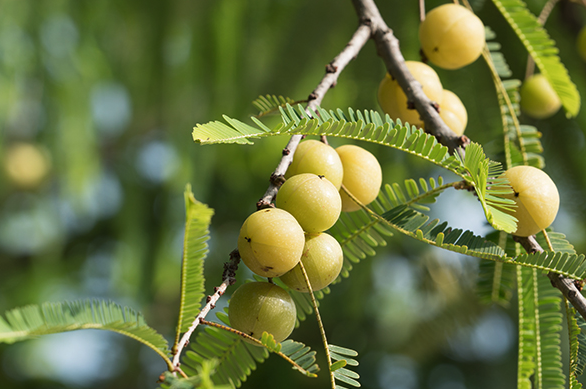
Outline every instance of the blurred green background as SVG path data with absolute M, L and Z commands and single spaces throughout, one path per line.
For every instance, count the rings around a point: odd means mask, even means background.
M 198 146 L 190 138 L 193 125 L 219 119 L 223 113 L 243 120 L 256 113 L 250 102 L 260 95 L 273 94 L 304 100 L 322 78 L 325 66 L 345 46 L 358 24 L 350 1 L 270 0 L 125 0 L 0 0 L 0 312 L 26 304 L 94 297 L 112 300 L 144 312 L 148 323 L 171 339 L 175 325 L 183 227 L 183 189 L 190 182 L 197 199 L 215 209 L 206 272 L 208 291 L 221 282 L 221 268 L 235 244 L 239 227 L 263 194 L 287 139 L 275 137 L 258 141 L 254 146 Z M 478 260 L 434 249 L 402 236 L 393 236 L 379 254 L 356 265 L 350 278 L 335 286 L 321 307 L 329 342 L 359 351 L 361 382 L 364 388 L 431 389 L 516 388 L 516 310 L 514 298 L 509 309 L 481 305 L 473 294 Z M 116 334 L 84 331 L 44 337 L 38 340 L 0 346 L 0 388 L 153 388 L 165 365 L 152 351 Z M 554 178 L 561 192 L 562 208 L 553 227 L 567 234 L 579 252 L 586 252 L 586 192 L 585 112 L 568 121 L 562 111 L 547 121 L 532 122 L 543 134 L 547 172 Z M 445 87 L 459 94 L 469 111 L 468 137 L 484 145 L 491 157 L 498 158 L 501 121 L 487 66 L 480 60 L 459 71 L 437 70 Z M 378 109 L 376 91 L 385 71 L 371 41 L 348 67 L 323 102 L 324 108 Z M 583 97 L 586 93 L 586 65 L 575 51 L 576 34 L 586 20 L 586 8 L 561 0 L 546 25 Z M 479 204 L 469 193 L 442 194 L 430 213 L 458 228 L 471 229 L 480 235 L 489 232 Z M 418 1 L 378 1 L 381 13 L 400 40 L 405 58 L 418 60 Z M 490 1 L 472 1 L 479 16 L 495 31 L 515 78 L 524 78 L 527 57 L 523 47 Z M 274 356 L 254 371 L 243 387 L 322 388 L 328 385 L 326 374 L 315 380 L 304 378 Z M 378 155 L 386 183 L 447 174 L 409 156 L 368 144 L 360 144 Z M 320 350 L 318 327 L 311 318 L 291 336 Z M 531 10 L 538 13 L 545 1 L 528 1 Z M 240 283 L 251 274 L 241 265 Z M 428 9 L 443 2 L 427 1 Z M 326 366 L 321 352 L 317 363 Z

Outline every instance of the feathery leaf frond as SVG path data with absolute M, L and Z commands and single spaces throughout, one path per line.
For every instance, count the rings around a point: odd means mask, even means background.
M 204 285 L 203 263 L 208 251 L 209 227 L 214 211 L 202 203 L 197 201 L 194 196 L 188 184 L 184 193 L 186 213 L 181 279 L 179 316 L 176 334 L 176 343 L 178 342 L 180 334 L 188 330 L 191 323 L 200 310 L 200 303 L 204 295 L 205 288 Z
M 343 383 L 356 387 L 361 387 L 360 383 L 357 381 L 360 377 L 358 374 L 344 367 L 347 366 L 358 366 L 358 361 L 348 357 L 355 357 L 359 354 L 354 350 L 329 344 L 328 347 L 331 359 L 336 361 L 331 367 L 335 380 L 340 381 Z M 336 384 L 336 388 L 346 388 L 344 387 Z
M 493 0 L 493 2 L 513 29 L 527 50 L 534 60 L 540 71 L 548 80 L 560 98 L 564 108 L 568 117 L 572 117 L 576 116 L 580 108 L 580 96 L 575 85 L 571 80 L 567 70 L 562 63 L 558 55 L 558 51 L 553 40 L 549 36 L 546 31 L 535 16 L 529 11 L 525 3 L 521 0 Z
M 567 299 L 564 299 L 566 310 L 566 316 L 568 324 L 569 348 L 569 373 L 570 389 L 582 389 L 582 384 L 578 381 L 578 377 L 583 373 L 584 367 L 586 364 L 586 335 L 583 333 L 583 329 L 586 329 L 586 322 L 582 316 L 570 305 Z
M 269 356 L 268 349 L 247 343 L 237 334 L 219 328 L 207 326 L 197 334 L 196 338 L 190 344 L 189 350 L 183 355 L 181 369 L 189 376 L 196 375 L 205 361 L 211 359 L 218 360 L 218 365 L 211 378 L 214 383 L 239 387 L 256 368 L 257 363 L 262 363 Z M 229 325 L 226 313 L 218 312 L 217 317 L 223 322 Z
M 124 307 L 112 302 L 97 300 L 81 300 L 70 302 L 44 303 L 40 305 L 31 305 L 6 311 L 6 321 L 0 315 L 0 343 L 12 343 L 34 338 L 43 335 L 85 329 L 97 329 L 113 331 L 132 338 L 146 345 L 158 353 L 171 368 L 171 362 L 168 357 L 170 353 L 167 342 L 164 337 L 146 324 L 142 315 L 128 307 Z
M 239 387 L 256 368 L 257 363 L 262 363 L 269 355 L 269 351 L 275 352 L 292 364 L 294 368 L 309 377 L 314 377 L 319 370 L 315 357 L 315 352 L 301 343 L 289 339 L 277 344 L 271 334 L 264 333 L 261 342 L 265 347 L 261 347 L 248 343 L 230 327 L 228 316 L 224 312 L 219 312 L 215 315 L 228 327 L 221 328 L 210 326 L 199 332 L 194 342 L 190 343 L 190 349 L 184 356 L 182 360 L 182 369 L 189 376 L 196 374 L 204 362 L 209 359 L 214 359 L 218 360 L 218 366 L 212 376 L 212 381 L 216 384 L 229 385 L 234 388 Z
M 259 117 L 278 112 L 280 107 L 284 107 L 288 104 L 293 104 L 296 102 L 294 100 L 288 97 L 279 96 L 273 95 L 267 95 L 263 96 L 260 96 L 251 103 L 259 110 L 259 114 L 255 116 Z
M 531 377 L 533 376 L 536 366 L 536 340 L 535 295 L 537 287 L 535 283 L 534 272 L 536 275 L 536 270 L 517 266 L 517 290 L 519 298 L 518 305 L 518 327 L 519 331 L 518 352 L 517 389 L 532 389 Z

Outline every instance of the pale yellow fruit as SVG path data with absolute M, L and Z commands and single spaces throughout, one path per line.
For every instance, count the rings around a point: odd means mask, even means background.
M 307 234 L 306 241 L 303 254 L 301 260 L 306 271 L 313 291 L 321 290 L 327 286 L 337 278 L 342 268 L 343 262 L 343 252 L 341 247 L 337 240 L 330 235 L 323 233 L 317 234 Z M 302 292 L 308 292 L 309 290 L 301 269 L 299 264 L 279 278 L 290 288 Z
M 288 168 L 285 178 L 289 178 L 295 175 L 303 173 L 311 173 L 324 176 L 339 190 L 342 182 L 343 172 L 342 164 L 340 159 L 334 148 L 319 141 L 315 140 L 305 140 L 299 144 L 294 155 L 292 162 Z
M 249 216 L 241 227 L 238 243 L 239 252 L 242 260 L 251 271 L 263 277 L 278 277 L 292 269 L 300 260 L 305 242 L 305 238 L 303 230 L 297 221 L 290 213 L 278 208 L 266 208 L 258 211 Z
M 440 117 L 453 132 L 462 137 L 466 127 L 468 118 L 466 109 L 459 97 L 454 93 L 448 90 L 443 90 L 443 96 L 442 103 L 440 106 Z
M 523 83 L 520 90 L 520 102 L 521 110 L 530 117 L 537 119 L 545 119 L 554 115 L 561 108 L 561 101 L 546 77 L 541 74 L 535 74 L 526 79 Z
M 294 329 L 296 321 L 296 309 L 294 301 L 283 288 L 268 282 L 249 282 L 239 287 L 233 294 L 230 300 L 228 310 L 229 321 L 231 326 L 259 340 L 265 331 L 273 335 L 276 342 L 280 342 L 286 339 Z M 248 343 L 258 344 L 245 339 Z
M 276 206 L 292 214 L 306 232 L 321 232 L 326 230 L 333 226 L 337 220 L 341 212 L 342 204 L 340 195 L 338 189 L 328 180 L 324 177 L 309 173 L 303 173 L 290 178 L 283 184 L 279 190 L 276 201 Z
M 378 98 L 379 103 L 384 112 L 388 114 L 393 120 L 399 118 L 403 123 L 407 122 L 418 127 L 422 127 L 423 123 L 416 109 L 408 109 L 407 97 L 396 81 L 388 73 L 383 79 L 379 85 Z M 430 66 L 421 62 L 413 61 L 406 61 L 407 68 L 412 75 L 422 86 L 423 91 L 429 99 L 441 105 L 443 94 L 443 88 L 438 75 Z
M 50 170 L 51 164 L 47 153 L 37 145 L 26 143 L 15 143 L 8 148 L 4 156 L 4 167 L 7 177 L 18 187 L 28 189 L 34 188 L 41 184 L 48 174 Z
M 434 64 L 445 69 L 457 69 L 472 63 L 481 55 L 485 42 L 485 34 L 483 22 L 472 12 L 463 6 L 451 3 L 442 5 L 430 11 L 426 16 L 424 21 L 420 24 L 419 35 L 422 50 L 427 58 Z
M 529 166 L 519 166 L 506 170 L 505 175 L 515 193 L 509 197 L 516 202 L 517 207 L 512 214 L 518 219 L 517 230 L 512 234 L 523 237 L 534 235 L 540 231 L 550 226 L 557 214 L 559 207 L 559 194 L 556 186 L 549 176 L 544 172 L 537 168 Z
M 377 197 L 382 183 L 382 169 L 375 156 L 368 151 L 360 147 L 353 145 L 345 145 L 337 148 L 336 150 L 340 156 L 344 169 L 343 186 L 364 205 L 367 205 Z M 361 207 L 341 189 L 340 194 L 342 202 L 342 211 L 347 212 L 357 211 Z

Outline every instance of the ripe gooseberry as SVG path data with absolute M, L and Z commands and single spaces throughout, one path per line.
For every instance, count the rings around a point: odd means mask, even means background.
M 399 118 L 403 123 L 407 122 L 412 125 L 422 127 L 423 123 L 417 110 L 408 108 L 407 96 L 400 87 L 397 81 L 387 73 L 379 85 L 378 96 L 379 105 L 393 120 Z M 406 65 L 409 71 L 416 80 L 421 84 L 423 91 L 429 99 L 441 105 L 443 94 L 443 88 L 438 75 L 430 66 L 421 62 L 413 61 L 406 61 Z
M 265 277 L 277 277 L 292 269 L 298 262 L 302 254 L 305 241 L 303 230 L 295 218 L 284 210 L 276 208 L 266 208 L 258 211 L 250 215 L 245 221 L 241 228 L 238 240 L 238 248 L 242 260 L 251 271 L 258 275 Z
M 311 173 L 324 176 L 339 190 L 342 182 L 343 172 L 342 164 L 338 155 L 332 147 L 322 142 L 315 140 L 305 140 L 299 144 L 296 150 L 292 161 L 284 177 L 289 178 L 295 175 L 303 173 Z
M 320 232 L 328 229 L 335 224 L 341 212 L 342 204 L 339 192 L 333 184 L 323 176 L 318 176 L 311 173 L 302 173 L 294 176 L 288 179 L 281 187 L 277 195 L 276 204 L 277 207 L 285 210 L 295 217 L 305 232 Z
M 460 136 L 464 133 L 467 123 L 467 112 L 465 107 L 459 97 L 453 92 L 444 89 L 442 103 L 440 106 L 440 116 L 447 126 L 455 133 Z
M 296 321 L 296 309 L 294 301 L 284 289 L 274 284 L 266 282 L 250 282 L 242 285 L 234 292 L 229 302 L 228 313 L 229 320 L 232 327 L 259 340 L 265 331 L 273 335 L 276 342 L 280 342 L 286 339 L 294 329 Z M 250 341 L 248 343 L 257 344 Z
M 337 278 L 342 268 L 343 262 L 343 252 L 341 247 L 337 240 L 327 233 L 320 233 L 318 234 L 307 234 L 304 250 L 301 260 L 306 271 L 313 291 L 321 290 L 327 286 Z M 303 292 L 309 292 L 303 273 L 299 264 L 279 278 L 291 289 Z
M 509 169 L 504 173 L 510 184 L 515 194 L 508 196 L 516 202 L 517 206 L 511 214 L 518 219 L 517 230 L 512 234 L 524 237 L 535 234 L 551 225 L 557 214 L 559 207 L 559 194 L 556 186 L 549 176 L 544 172 L 537 168 L 529 166 L 518 166 Z
M 382 182 L 382 169 L 375 156 L 368 151 L 358 146 L 352 145 L 344 145 L 335 149 L 340 156 L 344 169 L 343 186 L 364 205 L 366 205 L 373 201 L 378 195 Z M 361 207 L 341 189 L 340 194 L 342 202 L 342 211 L 347 212 L 357 211 Z
M 537 119 L 544 119 L 552 116 L 561 108 L 561 100 L 545 76 L 541 74 L 534 74 L 526 79 L 523 83 L 520 89 L 520 102 L 521 110 L 530 117 Z
M 445 69 L 458 69 L 475 61 L 481 54 L 485 44 L 485 32 L 483 23 L 475 14 L 463 6 L 451 3 L 439 6 L 427 13 L 419 28 L 419 38 L 423 53 L 434 64 Z

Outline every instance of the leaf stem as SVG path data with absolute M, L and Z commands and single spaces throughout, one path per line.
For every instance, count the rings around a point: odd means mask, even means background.
M 222 329 L 233 333 L 239 335 L 239 336 L 255 343 L 260 346 L 267 348 L 268 350 L 277 354 L 291 364 L 298 370 L 303 374 L 309 377 L 316 377 L 317 375 L 308 371 L 304 369 L 298 364 L 289 357 L 280 351 L 276 351 L 266 346 L 259 340 L 243 332 L 222 324 L 209 321 L 201 318 L 200 323 L 206 325 Z
M 331 388 L 336 389 L 334 373 L 331 369 L 332 363 L 326 335 L 322 320 L 319 311 L 317 301 L 314 295 L 308 275 L 302 261 L 299 261 L 299 265 L 303 275 L 310 294 L 312 304 L 315 311 L 315 314 L 323 344 L 326 355 L 326 359 L 328 364 L 328 370 L 330 377 Z

